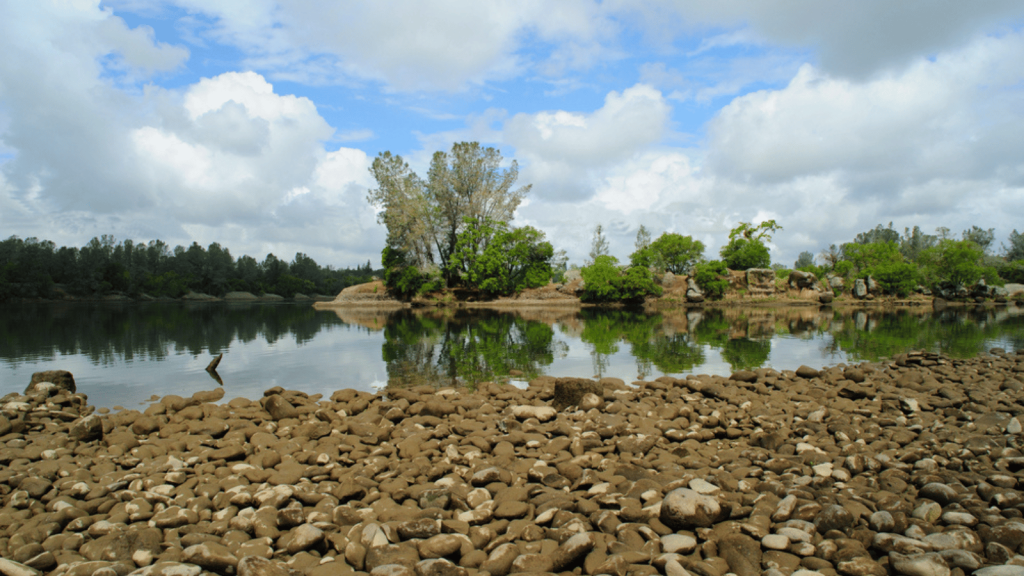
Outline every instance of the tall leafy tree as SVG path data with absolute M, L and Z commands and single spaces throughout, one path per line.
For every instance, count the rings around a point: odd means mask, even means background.
M 797 270 L 812 266 L 814 265 L 814 258 L 813 253 L 806 251 L 799 253 L 798 259 L 794 263 L 793 268 Z
M 1010 234 L 1008 238 L 1009 245 L 1003 244 L 1004 255 L 1007 261 L 1011 261 L 1024 260 L 1024 234 L 1019 234 L 1015 228 Z
M 590 250 L 589 255 L 588 265 L 591 265 L 597 262 L 598 256 L 609 256 L 609 244 L 603 232 L 603 226 L 599 223 L 595 228 Z
M 981 248 L 984 253 L 988 253 L 991 245 L 994 241 L 994 228 L 987 229 L 983 229 L 973 224 L 970 229 L 963 231 L 962 236 L 963 240 L 971 241 Z
M 663 233 L 660 237 L 643 248 L 638 248 L 630 257 L 632 266 L 651 267 L 661 270 L 666 270 L 676 274 L 689 274 L 693 266 L 703 258 L 704 246 L 702 242 L 694 240 L 689 236 L 685 236 L 675 233 Z
M 437 263 L 449 286 L 457 280 L 449 263 L 468 218 L 479 224 L 489 221 L 508 223 L 531 186 L 514 187 L 518 176 L 518 163 L 513 160 L 508 168 L 502 168 L 503 158 L 498 150 L 475 142 L 461 142 L 453 145 L 450 152 L 438 151 L 433 155 L 426 181 L 417 176 L 399 156 L 384 152 L 375 160 L 370 170 L 379 186 L 368 194 L 368 201 L 381 210 L 377 219 L 388 228 L 388 248 L 406 253 L 400 261 L 410 261 L 421 267 Z

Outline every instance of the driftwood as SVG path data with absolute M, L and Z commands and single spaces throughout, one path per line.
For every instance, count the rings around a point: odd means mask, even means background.
M 216 370 L 223 357 L 223 353 L 221 353 L 211 361 L 209 365 L 206 367 L 206 371 L 217 381 L 219 385 L 223 385 L 223 382 Z

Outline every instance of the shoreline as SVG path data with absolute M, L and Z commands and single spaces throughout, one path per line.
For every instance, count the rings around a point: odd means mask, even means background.
M 661 377 L 632 387 L 619 379 L 535 378 L 526 389 L 484 382 L 475 389 L 395 388 L 374 394 L 345 389 L 325 397 L 272 387 L 261 400 L 223 399 L 224 388 L 187 397 L 166 396 L 145 409 L 99 415 L 75 391 L 72 375 L 41 373 L 27 395 L 6 396 L 0 420 L 0 494 L 0 569 L 3 573 L 118 574 L 332 574 L 499 576 L 522 572 L 686 576 L 787 576 L 803 569 L 800 576 L 981 575 L 1024 573 L 1024 454 L 1024 353 L 993 352 L 962 360 L 915 351 L 878 363 L 778 371 L 765 368 L 722 376 Z

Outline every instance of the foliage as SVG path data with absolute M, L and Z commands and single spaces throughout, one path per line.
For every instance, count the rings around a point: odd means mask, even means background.
M 728 268 L 734 270 L 747 270 L 753 268 L 767 268 L 771 265 L 769 250 L 763 243 L 756 239 L 734 238 L 720 250 L 720 255 Z
M 1013 261 L 1024 260 L 1024 234 L 1019 234 L 1015 228 L 1010 234 L 1008 238 L 1009 245 L 1003 244 L 1004 257 L 1008 261 Z
M 973 285 L 985 275 L 986 271 L 980 263 L 985 251 L 977 244 L 969 240 L 962 240 L 958 241 L 946 239 L 941 241 L 934 247 L 923 252 L 921 256 L 921 260 L 932 277 L 933 282 L 948 282 L 954 285 L 966 287 Z
M 707 298 L 715 300 L 722 298 L 729 285 L 728 281 L 724 278 L 728 273 L 727 265 L 723 262 L 715 260 L 697 264 L 695 270 L 694 280 Z
M 899 233 L 893 229 L 892 221 L 886 229 L 880 224 L 874 229 L 856 235 L 853 242 L 857 244 L 892 243 L 897 243 L 900 239 Z
M 982 249 L 983 253 L 987 253 L 994 240 L 994 227 L 986 230 L 974 225 L 970 229 L 962 231 L 962 239 L 972 242 Z
M 482 222 L 492 221 L 502 223 L 510 222 L 515 210 L 530 189 L 529 185 L 512 189 L 518 177 L 518 164 L 514 160 L 508 169 L 501 168 L 503 158 L 498 150 L 475 143 L 460 142 L 454 144 L 450 152 L 436 151 L 432 158 L 426 182 L 414 173 L 400 156 L 385 151 L 375 159 L 370 169 L 378 188 L 369 191 L 368 201 L 380 210 L 377 220 L 388 228 L 387 246 L 404 253 L 408 265 L 426 269 L 436 263 L 444 275 L 445 285 L 452 286 L 459 279 L 454 275 L 456 269 L 449 265 L 467 218 Z
M 760 242 L 770 242 L 774 232 L 783 230 L 782 226 L 777 224 L 775 220 L 767 220 L 755 226 L 751 223 L 741 222 L 734 228 L 730 232 L 729 237 L 730 241 L 740 238 Z
M 799 255 L 793 266 L 793 269 L 800 270 L 814 265 L 814 257 L 812 253 L 808 251 L 802 251 Z
M 832 273 L 839 277 L 844 278 L 848 278 L 852 273 L 854 269 L 853 263 L 847 260 L 842 260 L 835 265 L 832 271 Z
M 1024 259 L 1008 262 L 1001 265 L 997 268 L 998 275 L 1006 282 L 1011 283 L 1024 283 Z
M 588 265 L 593 265 L 600 256 L 609 256 L 609 247 L 608 242 L 603 233 L 603 226 L 599 223 L 595 228 L 594 235 L 592 241 L 591 249 L 589 255 Z
M 908 261 L 913 262 L 917 261 L 922 251 L 934 246 L 939 239 L 935 236 L 926 234 L 922 232 L 919 226 L 914 226 L 913 230 L 906 228 L 903 236 L 899 242 L 899 249 L 904 258 Z
M 678 275 L 689 274 L 693 266 L 702 259 L 705 246 L 702 242 L 693 240 L 692 237 L 673 233 L 663 233 L 658 239 L 642 247 L 638 239 L 637 249 L 630 257 L 632 266 L 653 267 L 658 270 L 671 272 Z
M 871 269 L 877 266 L 902 262 L 902 259 L 897 242 L 882 241 L 867 243 L 852 243 L 844 244 L 842 248 L 845 259 L 851 263 L 859 278 L 869 276 Z
M 620 271 L 617 259 L 607 255 L 602 255 L 597 257 L 594 263 L 580 270 L 585 286 L 581 299 L 586 302 L 611 302 L 622 301 L 629 302 L 641 300 L 648 295 L 657 295 L 661 294 L 661 288 L 655 284 L 653 277 L 649 269 L 637 266 L 628 267 L 625 271 Z
M 819 254 L 819 256 L 829 270 L 833 270 L 838 263 L 843 259 L 842 249 L 835 244 L 831 244 L 828 248 L 823 249 Z
M 466 286 L 478 288 L 488 294 L 511 294 L 527 288 L 539 287 L 547 284 L 552 275 L 551 261 L 554 254 L 551 244 L 544 240 L 544 233 L 529 226 L 510 230 L 507 224 L 492 221 L 480 223 L 468 218 L 466 227 L 461 234 L 449 264 L 454 270 L 453 276 L 457 276 Z
M 386 288 L 400 298 L 409 298 L 417 294 L 433 291 L 440 288 L 439 275 L 424 271 L 412 263 L 412 261 L 404 251 L 386 246 L 382 252 L 382 261 L 384 268 L 384 280 Z
M 878 282 L 884 292 L 888 294 L 893 294 L 903 298 L 913 292 L 919 282 L 918 268 L 914 264 L 903 262 L 886 262 L 870 269 L 870 276 Z
M 228 249 L 214 242 L 206 248 L 195 242 L 190 247 L 177 246 L 172 250 L 161 240 L 136 243 L 129 239 L 118 243 L 111 234 L 93 239 L 83 247 L 56 247 L 53 242 L 12 237 L 0 243 L 0 299 L 52 297 L 57 289 L 73 295 L 88 296 L 113 292 L 134 296 L 144 293 L 159 297 L 179 297 L 192 290 L 217 296 L 233 291 L 291 293 L 295 291 L 332 294 L 347 286 L 368 281 L 374 273 L 369 264 L 352 269 L 340 270 L 319 265 L 307 255 L 298 253 L 291 265 L 269 253 L 261 264 L 248 255 L 235 260 Z M 285 275 L 290 276 L 283 285 L 278 283 Z

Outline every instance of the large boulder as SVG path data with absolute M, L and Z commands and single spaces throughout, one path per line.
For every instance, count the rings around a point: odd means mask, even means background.
M 42 393 L 49 395 L 55 394 L 60 391 L 65 391 L 71 393 L 76 393 L 76 385 L 72 374 L 65 370 L 51 370 L 47 371 L 37 372 L 32 375 L 29 385 L 26 388 L 24 394 L 31 395 Z M 45 385 L 52 384 L 52 386 Z
M 552 406 L 555 410 L 561 410 L 570 406 L 578 406 L 585 395 L 589 393 L 594 394 L 599 397 L 603 397 L 604 387 L 599 383 L 589 379 L 571 378 L 558 378 L 555 382 Z
M 776 276 L 774 270 L 765 268 L 753 268 L 746 271 L 746 282 L 751 295 L 766 295 L 775 293 L 775 280 Z
M 798 289 L 813 288 L 817 282 L 817 278 L 813 273 L 799 270 L 791 270 L 788 280 L 789 286 L 794 289 Z
M 857 279 L 855 282 L 852 294 L 855 298 L 862 299 L 866 298 L 869 292 L 866 284 L 863 279 Z
M 697 284 L 692 278 L 687 278 L 687 285 L 686 298 L 688 302 L 698 303 L 704 301 L 705 297 Z

